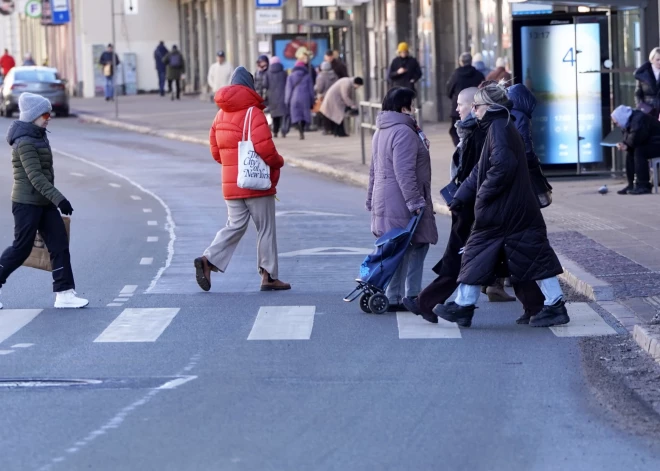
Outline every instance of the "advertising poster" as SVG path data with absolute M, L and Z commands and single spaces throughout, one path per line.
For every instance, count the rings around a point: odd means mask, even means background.
M 580 163 L 597 163 L 603 161 L 603 151 L 599 144 L 603 136 L 600 60 L 600 23 L 579 23 L 575 24 L 558 24 L 538 26 L 522 26 L 520 35 L 522 81 L 537 97 L 537 106 L 532 119 L 532 129 L 536 152 L 543 164 L 574 164 L 578 162 L 578 151 Z
M 315 68 L 320 66 L 323 61 L 324 55 L 329 48 L 329 39 L 327 35 L 312 35 L 309 41 L 307 36 L 284 35 L 273 35 L 273 55 L 279 57 L 284 68 L 288 70 L 293 68 L 296 62 L 295 55 L 299 48 L 306 47 L 311 54 L 311 63 Z

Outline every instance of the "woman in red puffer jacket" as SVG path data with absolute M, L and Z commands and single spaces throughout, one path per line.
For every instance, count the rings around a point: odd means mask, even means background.
M 213 158 L 223 166 L 222 177 L 222 188 L 228 211 L 228 221 L 226 227 L 219 231 L 211 245 L 206 249 L 203 256 L 195 259 L 196 278 L 199 285 L 205 292 L 211 289 L 211 271 L 225 272 L 235 249 L 245 232 L 251 218 L 257 229 L 258 269 L 262 278 L 261 291 L 287 290 L 292 287 L 278 279 L 278 262 L 275 220 L 275 200 L 276 188 L 284 161 L 277 151 L 264 112 L 263 98 L 254 90 L 254 78 L 244 67 L 238 67 L 233 73 L 230 86 L 221 88 L 215 95 L 215 100 L 220 110 L 217 114 L 210 131 L 210 147 Z M 270 168 L 271 189 L 265 190 L 254 190 L 239 188 L 237 184 L 238 174 L 238 145 L 243 137 L 243 126 L 247 112 L 252 106 L 251 139 L 255 151 Z

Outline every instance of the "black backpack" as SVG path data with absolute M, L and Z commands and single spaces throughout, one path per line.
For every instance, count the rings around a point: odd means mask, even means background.
M 169 62 L 170 67 L 174 68 L 178 68 L 182 67 L 182 57 L 180 53 L 175 53 L 170 55 Z

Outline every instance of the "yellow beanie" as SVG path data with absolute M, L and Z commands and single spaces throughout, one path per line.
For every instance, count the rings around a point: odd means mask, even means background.
M 406 42 L 402 42 L 398 44 L 397 52 L 402 52 L 406 51 L 406 53 L 409 49 L 408 45 Z

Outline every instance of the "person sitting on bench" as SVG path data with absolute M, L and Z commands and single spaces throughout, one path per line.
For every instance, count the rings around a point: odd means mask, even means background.
M 651 186 L 648 160 L 660 156 L 660 122 L 649 115 L 639 110 L 634 110 L 626 105 L 619 105 L 611 115 L 614 123 L 622 129 L 623 139 L 617 146 L 619 150 L 627 152 L 626 163 L 626 170 L 628 185 L 616 193 L 621 194 L 639 195 L 651 193 Z M 635 184 L 635 174 L 637 179 Z

